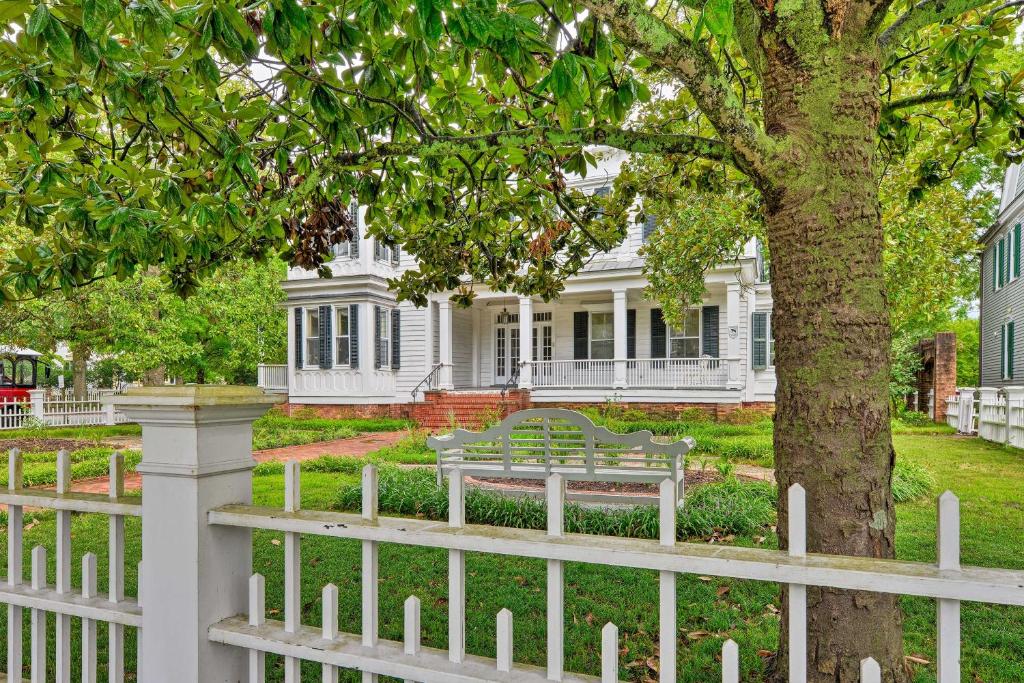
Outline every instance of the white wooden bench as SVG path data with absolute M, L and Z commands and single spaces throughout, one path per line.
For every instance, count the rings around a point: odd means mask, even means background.
M 498 424 L 480 432 L 458 429 L 450 435 L 428 437 L 427 444 L 436 451 L 439 486 L 445 475 L 455 470 L 471 476 L 497 478 L 543 479 L 553 473 L 561 474 L 566 480 L 602 482 L 627 482 L 658 483 L 671 478 L 682 495 L 685 464 L 684 456 L 695 444 L 691 436 L 671 443 L 660 443 L 653 440 L 653 434 L 646 430 L 625 434 L 618 434 L 596 425 L 584 415 L 570 409 L 525 409 L 512 414 Z

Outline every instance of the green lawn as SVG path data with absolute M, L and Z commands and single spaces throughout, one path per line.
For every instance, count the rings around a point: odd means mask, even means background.
M 979 440 L 926 432 L 896 435 L 897 457 L 929 469 L 938 484 L 935 493 L 952 488 L 963 500 L 963 563 L 1024 569 L 1024 452 L 993 446 Z M 566 663 L 568 670 L 598 672 L 601 626 L 610 619 L 619 625 L 622 640 L 621 677 L 640 682 L 653 673 L 647 666 L 657 639 L 658 582 L 655 573 L 572 564 L 567 567 Z M 780 589 L 773 584 L 679 576 L 679 681 L 710 681 L 719 676 L 716 656 L 725 637 L 739 642 L 745 680 L 759 680 L 762 667 L 757 651 L 774 649 L 778 625 L 775 607 Z M 467 643 L 471 652 L 494 656 L 495 614 L 504 606 L 514 611 L 516 661 L 544 663 L 544 563 L 539 561 L 473 554 L 467 559 L 468 601 Z M 424 645 L 444 647 L 446 640 L 446 553 L 384 545 L 381 550 L 381 635 L 395 640 L 401 637 L 403 600 L 414 591 L 422 600 Z M 964 681 L 1024 681 L 1024 609 L 964 604 Z M 307 536 L 303 541 L 303 620 L 310 624 L 319 624 L 319 590 L 328 581 L 340 586 L 340 624 L 345 631 L 359 632 L 359 544 Z M 897 545 L 900 558 L 933 562 L 935 555 L 935 508 L 931 499 L 898 505 Z M 283 550 L 279 534 L 259 532 L 254 535 L 254 568 L 267 576 L 267 609 L 281 611 Z M 926 599 L 904 599 L 907 652 L 934 662 L 934 604 Z M 337 501 L 340 489 L 357 482 L 353 467 L 346 472 L 308 472 L 303 475 L 303 506 L 328 509 Z M 73 526 L 76 572 L 84 549 L 98 551 L 101 576 L 105 575 L 105 519 L 95 516 L 77 516 Z M 255 477 L 254 492 L 258 504 L 280 505 L 283 501 L 283 477 L 276 472 Z M 26 548 L 39 542 L 52 548 L 54 529 L 53 515 L 40 515 L 26 534 Z M 138 562 L 138 523 L 129 523 L 129 565 Z M 934 680 L 934 666 L 917 666 L 915 681 Z M 281 681 L 280 662 L 268 662 L 269 680 Z M 319 670 L 307 665 L 303 680 L 319 681 Z M 135 570 L 130 568 L 127 592 L 135 593 Z M 757 541 L 755 534 L 735 539 L 746 546 Z M 128 662 L 135 656 L 130 642 Z M 360 680 L 350 673 L 342 680 Z M 0 559 L 7 545 L 0 542 Z
M 314 443 L 354 437 L 362 433 L 373 432 L 398 431 L 412 428 L 412 424 L 409 420 L 382 418 L 360 418 L 330 419 L 310 417 L 288 417 L 272 411 L 254 423 L 253 447 L 257 450 Z

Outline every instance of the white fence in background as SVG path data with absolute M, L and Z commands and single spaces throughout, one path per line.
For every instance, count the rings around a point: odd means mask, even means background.
M 466 524 L 464 479 L 457 473 L 448 479 L 449 521 L 379 516 L 376 466 L 363 468 L 361 514 L 301 509 L 299 463 L 286 464 L 284 509 L 252 506 L 251 422 L 273 402 L 267 397 L 197 388 L 187 397 L 140 391 L 117 400 L 123 410 L 143 427 L 146 445 L 140 466 L 145 497 L 125 500 L 116 484 L 109 496 L 67 493 L 68 458 L 61 456 L 58 492 L 19 489 L 16 456 L 11 458 L 13 487 L 0 497 L 11 509 L 8 583 L 0 589 L 0 599 L 20 620 L 21 610 L 32 609 L 31 680 L 46 679 L 46 612 L 57 613 L 57 681 L 68 681 L 69 619 L 83 619 L 85 639 L 94 637 L 96 621 L 112 623 L 111 652 L 117 681 L 124 625 L 141 629 L 140 679 L 145 683 L 207 683 L 225 681 L 264 682 L 267 654 L 282 658 L 285 683 L 299 683 L 301 661 L 320 664 L 324 681 L 337 681 L 339 668 L 361 671 L 365 682 L 385 676 L 426 683 L 551 680 L 617 682 L 621 671 L 617 625 L 601 624 L 601 676 L 565 673 L 565 562 L 659 571 L 659 682 L 675 682 L 678 638 L 676 579 L 680 573 L 774 582 L 788 586 L 789 681 L 803 683 L 807 674 L 807 585 L 920 596 L 937 600 L 937 661 L 939 683 L 960 682 L 960 601 L 1024 606 L 1024 572 L 960 566 L 959 501 L 948 491 L 939 498 L 936 565 L 807 553 L 806 495 L 798 484 L 788 489 L 788 551 L 676 542 L 675 524 L 680 502 L 669 480 L 660 488 L 660 539 L 647 540 L 564 533 L 565 483 L 557 473 L 546 480 L 548 523 L 544 531 Z M 466 552 L 544 559 L 547 564 L 546 665 L 530 666 L 516 661 L 513 642 L 514 615 L 506 609 L 495 615 L 496 658 L 478 656 L 466 650 Z M 382 543 L 405 547 L 442 548 L 448 550 L 448 641 L 445 650 L 422 646 L 420 602 L 415 594 L 405 599 L 402 642 L 380 639 L 379 548 Z M 302 536 L 355 540 L 361 542 L 361 634 L 339 632 L 337 587 L 323 586 L 323 622 L 302 624 Z M 84 589 L 70 586 L 71 512 L 97 512 L 111 517 L 109 546 L 113 562 L 108 596 L 96 594 L 95 566 L 87 555 Z M 29 588 L 21 584 L 21 510 L 26 506 L 57 509 L 57 586 L 45 584 L 45 551 L 33 549 L 34 579 Z M 267 619 L 264 576 L 251 574 L 253 529 L 284 533 L 283 612 L 280 619 Z M 142 561 L 139 584 L 146 603 L 122 595 L 125 515 L 142 515 Z M 737 643 L 723 642 L 721 681 L 736 683 L 740 675 Z M 868 658 L 860 664 L 861 682 L 880 682 L 879 666 Z M 21 630 L 9 629 L 9 652 L 19 652 Z M 7 666 L 16 681 L 24 672 L 16 656 Z M 119 463 L 111 465 L 118 482 Z
M 955 395 L 946 398 L 947 412 L 947 423 L 966 434 L 976 434 L 983 439 L 1024 449 L 1024 385 L 999 388 L 982 387 L 978 389 L 968 388 L 960 388 Z
M 112 425 L 125 423 L 129 420 L 111 404 L 104 404 L 102 396 L 80 400 L 62 398 L 52 399 L 46 396 L 44 390 L 33 390 L 28 400 L 8 399 L 0 399 L 0 430 L 9 429 L 17 429 L 29 426 L 34 423 L 49 426 L 73 426 Z

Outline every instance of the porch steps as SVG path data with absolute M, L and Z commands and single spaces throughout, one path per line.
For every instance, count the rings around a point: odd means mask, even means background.
M 457 391 L 429 391 L 424 394 L 424 399 L 412 406 L 411 417 L 424 428 L 433 431 L 443 430 L 455 427 L 478 428 L 489 422 L 501 419 L 514 412 L 530 407 L 530 395 L 528 391 L 518 390 L 510 390 L 503 398 L 500 391 L 489 392 L 477 390 L 463 392 Z

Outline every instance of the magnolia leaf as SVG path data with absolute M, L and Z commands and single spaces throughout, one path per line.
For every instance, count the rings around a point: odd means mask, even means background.
M 29 36 L 34 37 L 40 36 L 50 23 L 50 15 L 48 9 L 44 3 L 40 3 L 36 7 L 30 17 L 26 28 L 26 32 Z
M 721 42 L 726 42 L 733 34 L 733 0 L 706 0 L 702 15 L 707 25 L 708 30 Z

